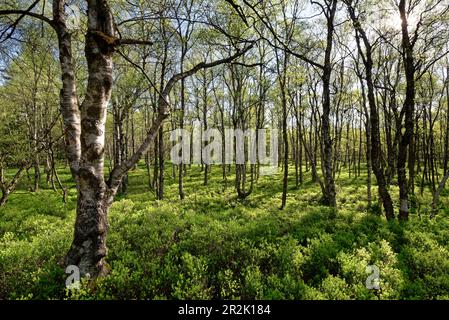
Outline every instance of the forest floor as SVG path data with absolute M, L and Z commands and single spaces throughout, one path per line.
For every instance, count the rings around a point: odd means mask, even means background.
M 367 211 L 366 190 L 366 176 L 349 177 L 345 167 L 337 180 L 338 212 L 334 219 L 329 209 L 321 205 L 319 186 L 311 182 L 310 173 L 305 174 L 303 185 L 296 189 L 293 168 L 290 177 L 286 209 L 279 211 L 282 174 L 260 177 L 251 195 L 245 200 L 237 199 L 232 172 L 229 177 L 228 186 L 224 191 L 220 166 L 213 167 L 208 187 L 203 185 L 203 174 L 197 166 L 190 168 L 185 179 L 185 200 L 179 201 L 177 180 L 172 178 L 172 166 L 166 164 L 165 200 L 157 201 L 148 186 L 148 178 L 143 165 L 130 173 L 128 194 L 117 198 L 110 210 L 108 244 L 109 275 L 92 286 L 83 285 L 79 291 L 65 290 L 66 276 L 61 263 L 72 239 L 75 214 L 76 189 L 70 188 L 67 206 L 63 203 L 61 194 L 44 185 L 38 193 L 26 191 L 26 176 L 5 207 L 0 208 L 0 299 L 47 299 L 56 298 L 85 299 L 241 299 L 449 299 L 449 194 L 447 190 L 441 195 L 442 209 L 434 219 L 429 219 L 430 191 L 415 199 L 416 206 L 408 223 L 388 222 L 374 207 Z M 67 170 L 60 168 L 63 185 L 74 186 Z M 369 289 L 377 270 L 379 271 L 380 289 Z M 397 187 L 391 186 L 392 195 L 397 202 Z M 373 196 L 378 193 L 373 185 Z

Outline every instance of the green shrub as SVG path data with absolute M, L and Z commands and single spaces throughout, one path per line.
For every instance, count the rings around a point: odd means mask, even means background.
M 449 212 L 442 212 L 433 219 L 413 215 L 408 223 L 387 222 L 384 217 L 361 210 L 365 188 L 352 187 L 353 183 L 364 184 L 364 179 L 339 178 L 343 186 L 340 191 L 342 202 L 334 219 L 330 219 L 330 209 L 319 205 L 320 189 L 316 184 L 306 183 L 289 194 L 287 207 L 281 211 L 277 207 L 281 190 L 276 187 L 275 177 L 261 177 L 252 195 L 244 201 L 238 201 L 232 187 L 223 190 L 218 170 L 212 170 L 210 186 L 201 187 L 202 173 L 195 167 L 185 180 L 186 199 L 178 201 L 176 181 L 168 180 L 166 187 L 167 200 L 155 201 L 144 185 L 146 181 L 143 166 L 131 173 L 129 195 L 116 200 L 108 213 L 110 226 L 107 241 L 109 251 L 107 259 L 110 270 L 109 275 L 92 283 L 82 282 L 80 290 L 66 290 L 65 284 L 66 275 L 61 266 L 73 235 L 75 197 L 72 189 L 67 206 L 63 205 L 59 195 L 50 190 L 44 190 L 37 194 L 26 192 L 13 194 L 7 206 L 0 209 L 0 299 L 295 299 L 449 299 Z M 380 274 L 380 290 L 366 288 L 367 266 L 378 266 Z M 442 203 L 448 203 L 442 193 Z

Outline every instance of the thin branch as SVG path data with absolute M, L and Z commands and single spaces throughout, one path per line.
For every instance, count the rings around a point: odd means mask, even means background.
M 0 36 L 0 39 L 2 39 L 5 33 L 10 29 L 12 29 L 9 33 L 4 40 L 0 41 L 3 42 L 7 40 L 11 37 L 20 21 L 27 15 L 29 15 L 32 13 L 30 12 L 40 1 L 41 0 L 36 0 L 22 13 L 21 13 L 19 17 L 8 27 L 4 30 Z M 6 12 L 9 10 L 2 10 L 4 11 L 0 11 L 0 15 L 6 15 L 7 13 L 2 14 L 2 12 Z
M 22 15 L 12 24 L 14 25 L 18 23 L 24 16 L 28 16 L 36 18 L 47 23 L 53 28 L 55 28 L 54 21 L 45 16 L 41 14 L 30 12 L 26 10 L 0 10 L 0 16 L 9 15 Z M 12 33 L 10 33 L 7 37 L 7 38 L 11 38 Z
M 204 62 L 199 63 L 189 70 L 173 75 L 167 83 L 159 97 L 158 104 L 158 114 L 156 120 L 150 128 L 145 139 L 136 152 L 126 161 L 117 166 L 111 171 L 108 182 L 109 191 L 114 194 L 119 185 L 124 174 L 128 171 L 142 158 L 143 154 L 147 151 L 154 139 L 162 123 L 169 116 L 169 106 L 168 97 L 173 87 L 177 82 L 194 74 L 203 69 L 210 68 L 219 65 L 231 62 L 244 54 L 252 48 L 255 44 L 255 41 L 252 44 L 241 50 L 239 50 L 234 54 L 225 58 L 214 61 L 208 63 Z

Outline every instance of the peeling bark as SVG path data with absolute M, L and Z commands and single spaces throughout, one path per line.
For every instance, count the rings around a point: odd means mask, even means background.
M 77 175 L 78 184 L 77 215 L 73 243 L 66 257 L 66 264 L 78 265 L 81 275 L 89 275 L 93 278 L 106 273 L 104 257 L 107 255 L 106 234 L 108 228 L 107 219 L 107 213 L 113 199 L 114 194 L 109 193 L 104 178 L 104 154 L 106 111 L 111 94 L 112 86 L 112 72 L 113 68 L 112 59 L 113 49 L 96 36 L 94 32 L 99 31 L 112 37 L 114 36 L 114 24 L 112 15 L 106 2 L 99 0 L 89 0 L 88 5 L 88 30 L 86 35 L 85 52 L 89 74 L 85 99 L 80 107 L 81 115 L 81 132 L 80 136 L 81 154 Z
M 66 26 L 66 19 L 64 11 L 65 0 L 55 0 L 53 3 L 53 19 L 52 24 L 58 35 L 59 57 L 62 75 L 62 88 L 60 92 L 60 108 L 64 123 L 64 129 L 66 148 L 66 154 L 73 178 L 77 181 L 79 165 L 79 161 L 81 157 L 81 144 L 80 140 L 81 126 L 81 119 L 78 104 L 76 82 L 73 61 L 72 52 L 71 35 Z

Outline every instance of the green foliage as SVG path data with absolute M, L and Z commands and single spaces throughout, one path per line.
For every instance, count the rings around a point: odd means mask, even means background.
M 155 201 L 152 194 L 142 188 L 144 169 L 140 167 L 130 173 L 130 191 L 127 197 L 116 201 L 111 208 L 109 217 L 108 252 L 109 275 L 93 283 L 82 282 L 79 290 L 65 290 L 65 275 L 61 264 L 70 244 L 74 219 L 74 194 L 72 190 L 67 206 L 62 205 L 60 197 L 51 190 L 43 190 L 38 194 L 19 192 L 11 196 L 8 206 L 0 209 L 0 298 L 15 299 L 228 299 L 448 299 L 449 287 L 449 224 L 448 213 L 443 212 L 434 219 L 412 215 L 409 223 L 388 222 L 381 216 L 358 210 L 359 203 L 350 199 L 359 197 L 360 189 L 343 188 L 339 197 L 348 199 L 341 206 L 335 218 L 330 220 L 330 210 L 317 204 L 320 193 L 318 185 L 309 184 L 290 193 L 287 207 L 282 212 L 272 203 L 278 203 L 280 193 L 273 181 L 276 177 L 261 177 L 253 194 L 245 201 L 238 201 L 232 188 L 222 191 L 220 171 L 213 168 L 209 187 L 201 187 L 199 168 L 193 167 L 186 178 L 186 200 L 178 201 L 176 180 L 167 182 L 167 200 Z M 366 268 L 371 265 L 378 266 L 380 273 L 380 290 L 368 289 L 365 285 L 368 274 Z

